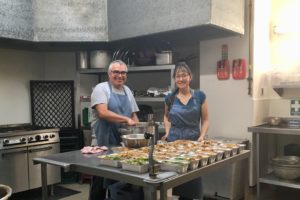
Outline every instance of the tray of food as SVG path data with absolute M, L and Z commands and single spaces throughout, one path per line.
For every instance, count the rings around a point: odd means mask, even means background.
M 119 154 L 115 153 L 111 154 L 109 154 L 98 156 L 99 159 L 100 157 L 100 164 L 103 165 L 107 166 L 116 167 L 118 168 L 121 167 L 121 162 L 119 162 L 123 159 L 122 158 Z
M 169 159 L 170 160 L 166 160 L 161 163 L 161 170 L 177 172 L 177 173 L 182 174 L 187 172 L 189 164 L 189 162 L 185 160 L 181 160 Z
M 171 158 L 171 160 L 180 161 L 187 161 L 189 162 L 188 169 L 189 170 L 193 170 L 198 168 L 200 159 L 199 158 L 195 156 L 191 156 L 186 154 L 182 154 L 182 155 L 175 157 Z
M 202 154 L 203 156 L 203 154 L 208 156 L 209 157 L 208 160 L 208 164 L 211 164 L 216 162 L 217 157 L 217 153 L 216 153 L 212 151 L 206 151 L 208 152 L 204 151 Z
M 224 146 L 223 147 L 231 149 L 231 156 L 233 156 L 237 154 L 238 152 L 239 146 L 237 144 L 231 143 L 226 143 L 222 145 Z
M 219 147 L 218 150 L 224 151 L 223 158 L 228 158 L 232 155 L 231 151 L 232 153 L 232 149 L 230 148 L 223 147 Z
M 217 154 L 216 159 L 216 161 L 218 161 L 222 160 L 224 155 L 224 151 L 222 150 L 215 150 L 213 151 Z
M 240 153 L 244 150 L 246 149 L 246 144 L 238 144 L 239 149 L 238 147 L 238 153 Z
M 142 157 L 138 157 L 140 158 L 128 159 L 121 161 L 121 163 L 122 169 L 134 172 L 141 173 L 145 173 L 147 172 L 149 167 L 149 163 L 148 158 Z

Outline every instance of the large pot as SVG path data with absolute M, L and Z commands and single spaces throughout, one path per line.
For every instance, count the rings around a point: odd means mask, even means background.
M 157 53 L 155 54 L 156 60 L 156 65 L 165 65 L 172 64 L 173 60 L 172 55 L 172 51 L 163 51 L 159 53 Z
M 88 55 L 87 51 L 79 51 L 81 52 L 76 52 L 76 64 L 78 69 L 87 69 L 89 65 L 89 62 Z
M 130 134 L 126 135 L 122 135 L 122 137 L 121 135 L 122 141 L 126 147 L 131 148 L 138 148 L 146 146 L 149 146 L 150 141 L 149 139 L 145 139 L 144 134 Z
M 108 51 L 104 50 L 98 50 L 96 51 L 91 51 L 90 54 L 90 64 L 91 68 L 107 68 L 109 65 L 111 61 L 111 55 Z

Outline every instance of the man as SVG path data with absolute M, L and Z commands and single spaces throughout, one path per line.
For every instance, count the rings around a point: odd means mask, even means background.
M 135 100 L 132 94 L 130 89 L 125 85 L 124 85 L 127 79 L 127 75 L 128 69 L 126 64 L 123 61 L 117 60 L 112 62 L 109 66 L 108 71 L 108 75 L 109 81 L 107 82 L 99 83 L 93 90 L 91 97 L 91 106 L 94 110 L 96 114 L 97 118 L 96 122 L 92 126 L 93 131 L 96 135 L 97 141 L 98 146 L 104 146 L 120 145 L 121 139 L 120 134 L 118 131 L 122 123 L 126 123 L 128 125 L 136 125 L 138 122 L 138 118 L 136 114 L 139 110 Z M 90 191 L 90 200 L 96 200 L 105 199 L 106 193 L 107 180 L 100 177 L 93 177 L 91 186 Z

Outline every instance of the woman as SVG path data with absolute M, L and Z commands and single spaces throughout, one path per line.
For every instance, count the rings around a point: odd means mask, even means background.
M 166 134 L 164 135 L 162 139 L 165 139 L 169 142 L 177 140 L 184 140 L 203 141 L 208 130 L 208 106 L 205 95 L 202 91 L 198 90 L 194 90 L 190 88 L 190 83 L 192 80 L 192 74 L 190 69 L 187 64 L 183 63 L 179 63 L 175 68 L 173 76 L 175 80 L 176 85 L 177 89 L 172 93 L 165 97 L 165 106 L 164 121 Z M 200 199 L 202 198 L 202 182 L 201 177 L 194 180 L 179 186 L 173 189 L 173 195 L 179 195 L 181 200 L 187 199 L 191 199 L 195 198 Z

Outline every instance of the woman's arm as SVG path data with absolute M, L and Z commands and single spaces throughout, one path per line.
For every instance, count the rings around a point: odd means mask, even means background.
M 205 100 L 201 106 L 201 115 L 202 113 L 201 118 L 201 131 L 200 135 L 198 139 L 198 141 L 203 141 L 208 131 L 209 124 L 208 113 L 208 104 L 206 100 Z
M 168 136 L 170 130 L 171 124 L 168 119 L 168 113 L 169 115 L 168 107 L 165 103 L 164 116 L 164 120 L 165 134 L 162 138 L 163 140 L 167 140 L 166 139 Z

